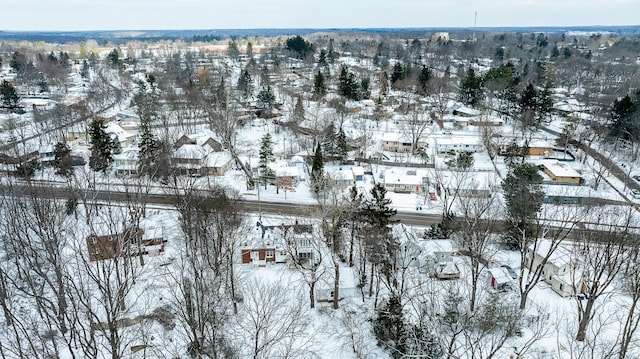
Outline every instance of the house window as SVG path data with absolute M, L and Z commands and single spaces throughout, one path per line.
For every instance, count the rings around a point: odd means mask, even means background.
M 100 254 L 100 249 L 98 248 L 94 248 L 93 251 L 93 253 L 97 255 Z
M 92 244 L 96 244 L 97 243 L 97 239 L 95 235 L 91 235 L 90 238 L 90 240 Z
M 559 286 L 559 289 L 560 291 L 564 291 L 562 282 Z
M 266 251 L 265 255 L 267 259 L 268 258 L 273 258 L 274 256 L 274 251 Z
M 298 258 L 301 259 L 310 259 L 311 257 L 311 253 L 309 252 L 300 252 L 302 253 L 298 253 Z

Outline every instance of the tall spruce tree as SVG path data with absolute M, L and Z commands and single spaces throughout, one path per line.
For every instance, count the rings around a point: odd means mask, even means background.
M 335 159 L 341 162 L 345 161 L 348 156 L 348 150 L 349 150 L 345 133 L 342 127 L 340 127 L 336 137 L 335 149 L 334 154 Z
M 311 175 L 311 182 L 312 190 L 317 196 L 324 188 L 324 162 L 322 150 L 320 142 L 319 144 L 318 142 L 313 159 Z
M 377 182 L 372 188 L 370 192 L 370 198 L 363 203 L 363 214 L 367 227 L 366 232 L 368 233 L 365 245 L 367 249 L 369 261 L 380 268 L 381 272 L 385 277 L 389 285 L 396 285 L 393 274 L 395 266 L 396 253 L 399 245 L 393 237 L 391 233 L 391 224 L 396 223 L 395 217 L 397 210 L 391 207 L 391 200 L 385 197 L 387 192 L 384 186 Z
M 423 65 L 423 66 L 418 77 L 418 83 L 417 90 L 418 94 L 422 95 L 426 95 L 428 94 L 428 90 L 429 82 L 433 77 L 433 73 L 431 69 L 425 65 Z
M 316 99 L 320 99 L 325 96 L 326 92 L 326 88 L 324 76 L 319 70 L 315 75 L 314 80 L 313 97 Z
M 6 80 L 3 80 L 0 86 L 0 94 L 2 97 L 2 106 L 10 109 L 14 109 L 19 106 L 20 98 L 15 88 L 11 83 Z
M 71 154 L 71 150 L 68 145 L 64 142 L 57 142 L 54 148 L 54 163 L 55 173 L 62 176 L 66 177 L 70 177 L 72 175 L 73 171 Z
M 91 123 L 89 127 L 90 142 L 92 146 L 89 164 L 89 166 L 93 171 L 100 172 L 98 171 L 106 172 L 113 160 L 113 151 L 115 148 L 114 142 L 106 131 L 106 126 L 102 120 L 94 119 Z
M 298 95 L 294 108 L 293 113 L 293 117 L 294 121 L 298 124 L 304 121 L 304 114 L 305 112 L 302 97 L 301 95 Z
M 513 249 L 526 250 L 526 248 L 520 248 L 523 236 L 527 240 L 536 237 L 538 233 L 535 225 L 535 221 L 542 206 L 542 202 L 544 197 L 544 192 L 541 185 L 543 178 L 538 172 L 537 166 L 527 163 L 522 163 L 512 168 L 509 174 L 502 183 L 507 210 L 508 230 L 506 234 L 506 242 L 507 246 Z
M 149 175 L 154 177 L 155 161 L 158 150 L 158 140 L 152 132 L 150 124 L 150 117 L 144 117 L 141 119 L 140 130 L 141 132 L 139 146 L 139 166 L 138 171 L 141 176 Z
M 275 179 L 275 175 L 272 169 L 267 165 L 271 160 L 273 156 L 273 144 L 271 136 L 268 132 L 262 137 L 260 150 L 259 155 L 259 166 L 260 178 L 266 189 L 267 184 Z
M 460 88 L 459 99 L 466 104 L 473 106 L 478 105 L 484 97 L 484 92 L 483 81 L 482 76 L 476 75 L 474 68 L 469 68 L 464 76 L 461 80 L 460 84 Z

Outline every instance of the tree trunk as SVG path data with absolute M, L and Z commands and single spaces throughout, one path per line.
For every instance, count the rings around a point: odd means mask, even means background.
M 519 308 L 520 310 L 524 310 L 526 306 L 527 301 L 528 293 L 526 290 L 524 293 L 521 293 L 520 303 Z
M 310 302 L 310 307 L 311 309 L 315 308 L 315 280 L 310 283 L 310 290 L 309 294 Z
M 591 318 L 591 314 L 596 297 L 589 296 L 583 313 L 580 319 L 578 328 L 578 332 L 576 338 L 576 340 L 581 342 L 585 340 L 586 336 L 587 327 L 589 323 Z
M 625 359 L 627 354 L 628 348 L 630 343 L 633 339 L 633 335 L 635 331 L 638 326 L 639 320 L 635 312 L 639 298 L 635 293 L 632 298 L 632 302 L 628 311 L 627 317 L 625 323 L 624 328 L 621 334 L 621 341 L 619 354 L 618 359 Z
M 469 308 L 470 312 L 474 312 L 475 308 L 476 299 L 477 293 L 478 278 L 479 264 L 478 259 L 472 256 L 477 255 L 471 252 L 472 257 L 471 260 L 472 261 L 471 276 L 472 283 L 471 290 L 470 304 Z
M 339 290 L 340 276 L 339 265 L 337 262 L 335 265 L 335 271 L 334 288 L 333 309 L 338 309 L 339 307 L 339 302 L 338 304 L 339 298 Z

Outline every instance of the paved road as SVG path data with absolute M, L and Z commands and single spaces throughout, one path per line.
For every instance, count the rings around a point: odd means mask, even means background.
M 74 195 L 79 198 L 86 198 L 93 201 L 125 203 L 134 200 L 149 204 L 174 206 L 177 200 L 175 195 L 152 193 L 147 194 L 143 193 L 124 192 L 113 189 L 105 190 L 97 189 L 89 189 L 74 193 L 67 187 L 63 186 L 55 187 L 35 184 L 30 186 L 24 185 L 17 185 L 10 188 L 4 188 L 4 192 L 10 192 L 19 195 L 28 194 L 46 198 L 68 199 Z M 240 209 L 247 212 L 294 216 L 316 217 L 319 210 L 318 206 L 291 202 L 269 202 L 253 200 L 239 200 Z M 397 217 L 403 224 L 414 226 L 427 226 L 441 222 L 442 217 L 438 214 L 415 212 L 417 213 L 398 212 Z

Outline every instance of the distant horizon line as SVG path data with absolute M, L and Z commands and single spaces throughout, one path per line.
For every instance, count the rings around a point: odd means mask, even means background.
M 248 31 L 271 30 L 285 31 L 288 30 L 303 30 L 307 31 L 312 30 L 338 31 L 351 30 L 434 30 L 451 29 L 460 30 L 473 29 L 477 30 L 490 29 L 518 29 L 547 28 L 551 29 L 558 28 L 578 29 L 585 28 L 627 28 L 640 27 L 640 24 L 616 25 L 605 25 L 595 24 L 593 25 L 506 25 L 484 26 L 428 26 L 418 27 L 414 26 L 402 27 L 266 27 L 213 28 L 188 28 L 180 29 L 160 28 L 154 29 L 150 28 L 144 29 L 96 29 L 74 30 L 20 30 L 0 29 L 0 32 L 15 33 L 64 33 L 87 32 L 135 32 L 174 31 L 178 32 L 182 31 L 186 32 L 209 31 Z

